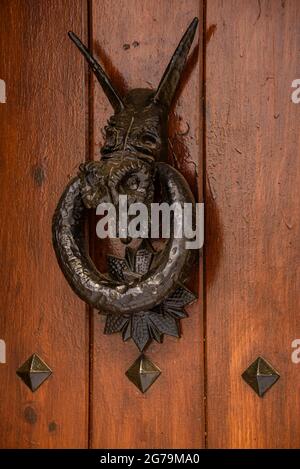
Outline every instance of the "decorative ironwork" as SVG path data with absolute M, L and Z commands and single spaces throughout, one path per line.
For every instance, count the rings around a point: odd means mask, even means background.
M 143 393 L 145 393 L 161 374 L 161 370 L 151 361 L 144 355 L 140 355 L 130 368 L 125 373 L 129 380 Z
M 70 285 L 80 298 L 107 316 L 105 333 L 122 332 L 124 341 L 131 337 L 142 352 L 152 339 L 162 343 L 164 334 L 180 337 L 179 320 L 187 315 L 182 308 L 195 298 L 182 284 L 187 280 L 196 251 L 186 248 L 187 237 L 176 238 L 172 227 L 170 238 L 163 249 L 157 254 L 148 247 L 134 251 L 128 246 L 125 259 L 109 258 L 109 276 L 98 271 L 90 258 L 86 248 L 84 222 L 88 210 L 108 201 L 118 207 L 120 195 L 127 195 L 128 209 L 133 203 L 142 202 L 148 207 L 153 203 L 155 187 L 160 185 L 163 198 L 171 207 L 175 202 L 182 207 L 187 203 L 195 207 L 195 200 L 187 183 L 181 174 L 167 163 L 168 151 L 168 115 L 197 27 L 199 19 L 195 18 L 187 29 L 169 63 L 156 90 L 148 89 L 134 89 L 122 97 L 103 69 L 80 40 L 72 31 L 68 35 L 86 59 L 115 111 L 105 128 L 105 141 L 101 150 L 102 160 L 80 164 L 78 175 L 69 183 L 61 197 L 53 218 L 53 244 L 60 267 Z M 131 239 L 118 232 L 118 237 L 127 245 Z
M 104 333 L 109 334 L 121 332 L 124 341 L 132 339 L 140 351 L 144 351 L 147 345 L 153 340 L 162 343 L 164 334 L 180 338 L 180 327 L 179 320 L 188 316 L 183 307 L 196 300 L 196 296 L 183 285 L 178 284 L 177 288 L 161 303 L 152 309 L 130 315 L 130 314 L 118 316 L 111 314 L 107 314 Z M 144 240 L 137 249 L 126 248 L 125 259 L 112 256 L 108 256 L 108 266 L 110 275 L 117 280 L 130 281 L 133 273 L 134 278 L 140 278 L 148 272 L 155 260 L 156 253 L 149 242 Z
M 262 357 L 259 357 L 243 372 L 242 377 L 260 397 L 263 397 L 266 392 L 276 383 L 280 376 L 278 372 Z
M 28 358 L 22 366 L 18 369 L 16 373 L 29 388 L 32 392 L 36 391 L 47 378 L 52 374 L 52 370 L 49 367 L 37 354 L 34 354 Z
M 87 60 L 113 107 L 115 112 L 105 129 L 106 136 L 104 145 L 101 150 L 102 160 L 81 164 L 79 175 L 69 183 L 59 202 L 53 218 L 53 243 L 60 267 L 71 286 L 80 297 L 92 306 L 103 312 L 116 315 L 131 314 L 150 309 L 161 303 L 178 284 L 186 279 L 194 252 L 186 248 L 187 237 L 175 238 L 173 232 L 154 271 L 142 278 L 138 285 L 109 281 L 106 276 L 97 271 L 90 259 L 86 249 L 83 223 L 87 209 L 96 207 L 103 202 L 113 202 L 117 207 L 120 195 L 127 195 L 129 208 L 132 203 L 141 202 L 149 205 L 153 200 L 155 177 L 157 176 L 165 195 L 165 200 L 171 205 L 176 202 L 183 206 L 184 202 L 194 205 L 194 198 L 185 180 L 176 170 L 166 163 L 168 143 L 167 126 L 169 109 L 180 79 L 188 53 L 199 21 L 195 18 L 180 42 L 166 70 L 156 91 L 147 89 L 136 89 L 129 91 L 125 97 L 121 97 L 104 71 L 74 33 L 69 33 L 71 38 Z

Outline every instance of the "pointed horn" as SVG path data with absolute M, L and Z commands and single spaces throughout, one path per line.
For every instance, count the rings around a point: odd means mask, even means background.
M 97 62 L 74 32 L 70 31 L 68 34 L 70 38 L 75 44 L 86 59 L 106 95 L 115 111 L 118 112 L 124 108 L 124 105 L 119 95 L 113 86 L 109 78 L 98 62 Z
M 168 107 L 170 107 L 173 98 L 181 76 L 187 57 L 189 51 L 194 38 L 198 23 L 198 18 L 194 18 L 185 33 L 175 51 L 166 69 L 158 87 L 155 95 L 154 100 L 160 102 Z

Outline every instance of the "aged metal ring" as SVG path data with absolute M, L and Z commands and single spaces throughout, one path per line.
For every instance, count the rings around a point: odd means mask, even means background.
M 176 238 L 172 233 L 160 257 L 158 267 L 139 282 L 134 285 L 120 284 L 113 284 L 97 270 L 87 251 L 84 232 L 84 220 L 87 210 L 84 205 L 81 192 L 82 183 L 80 177 L 76 177 L 69 184 L 62 195 L 55 212 L 53 220 L 53 244 L 59 264 L 70 285 L 79 297 L 93 307 L 107 313 L 120 315 L 125 314 L 132 314 L 150 309 L 164 300 L 174 289 L 179 282 L 184 280 L 192 252 L 185 247 L 186 237 Z M 186 181 L 178 171 L 165 163 L 156 163 L 156 171 L 161 185 L 166 195 L 166 201 L 171 205 L 175 202 L 182 204 L 187 203 L 194 204 L 194 198 Z

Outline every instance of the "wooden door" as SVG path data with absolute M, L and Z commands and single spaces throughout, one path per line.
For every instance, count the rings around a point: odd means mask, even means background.
M 206 280 L 207 388 L 208 404 L 207 411 L 208 447 L 282 448 L 299 447 L 300 435 L 300 424 L 298 419 L 300 374 L 296 364 L 291 359 L 293 341 L 299 337 L 300 319 L 298 310 L 299 300 L 299 191 L 300 177 L 298 156 L 300 135 L 298 126 L 300 107 L 292 101 L 292 83 L 300 75 L 298 55 L 300 5 L 298 1 L 208 1 L 206 21 L 211 40 L 206 44 L 206 225 Z M 259 398 L 239 376 L 259 355 L 268 360 L 280 374 L 280 379 L 263 398 Z
M 0 102 L 0 212 L 2 216 L 0 231 L 1 259 L 0 338 L 6 346 L 6 361 L 0 364 L 0 448 L 249 448 L 298 447 L 300 438 L 299 409 L 299 375 L 297 364 L 291 360 L 292 346 L 300 328 L 297 306 L 299 302 L 299 252 L 298 197 L 300 178 L 297 156 L 299 137 L 297 118 L 300 106 L 291 100 L 292 82 L 299 77 L 298 55 L 300 8 L 298 0 L 207 0 L 37 0 L 1 0 L 0 55 L 0 78 L 5 84 L 6 99 Z M 87 44 L 112 78 L 121 94 L 133 87 L 155 87 L 184 30 L 195 15 L 199 17 L 199 30 L 170 117 L 169 136 L 170 160 L 185 176 L 198 201 L 206 204 L 206 245 L 193 272 L 190 287 L 198 296 L 198 301 L 188 308 L 189 318 L 182 321 L 182 339 L 166 337 L 163 344 L 152 344 L 149 350 L 152 359 L 164 372 L 146 394 L 141 394 L 123 374 L 138 355 L 134 343 L 123 343 L 119 335 L 103 336 L 104 317 L 89 308 L 71 291 L 57 265 L 51 242 L 51 219 L 61 192 L 82 161 L 98 159 L 103 139 L 101 131 L 111 113 L 111 107 L 66 33 L 71 29 Z M 262 399 L 242 380 L 241 374 L 259 355 L 266 359 L 281 373 L 278 381 Z M 16 375 L 17 368 L 33 353 L 37 353 L 54 372 L 36 392 L 32 393 Z M 96 238 L 92 219 L 90 225 L 90 251 L 99 267 L 105 264 L 104 246 Z

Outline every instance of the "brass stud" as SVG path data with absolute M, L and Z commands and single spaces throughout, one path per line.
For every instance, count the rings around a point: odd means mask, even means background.
M 34 354 L 28 358 L 22 366 L 18 369 L 16 373 L 29 388 L 32 392 L 36 391 L 47 378 L 52 374 L 52 370 L 48 366 L 37 354 Z
M 243 372 L 242 377 L 260 397 L 263 397 L 266 392 L 276 383 L 280 376 L 278 372 L 273 368 L 271 364 L 267 362 L 264 358 L 259 357 Z
M 131 382 L 144 394 L 149 388 L 161 374 L 161 370 L 154 364 L 144 355 L 140 355 L 130 368 L 126 371 L 126 375 Z

